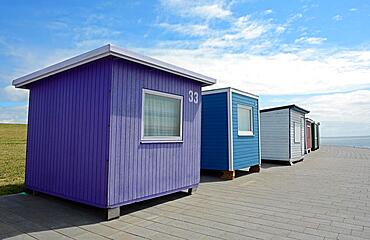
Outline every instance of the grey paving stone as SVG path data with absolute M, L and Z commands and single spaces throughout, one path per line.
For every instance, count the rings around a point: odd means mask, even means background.
M 125 232 L 118 232 L 113 234 L 108 238 L 112 239 L 123 240 L 140 240 L 147 239 L 136 235 L 135 235 Z M 161 238 L 164 239 L 166 238 Z
M 35 240 L 35 238 L 27 234 L 21 233 L 20 233 L 16 235 L 11 235 L 5 236 L 7 235 L 1 235 L 0 233 L 0 239 L 9 240 Z
M 119 232 L 120 231 L 116 229 L 99 223 L 95 223 L 97 224 L 93 224 L 80 226 L 80 228 L 84 229 L 88 231 L 105 237 L 109 237 L 111 235 Z
M 52 230 L 44 230 L 46 231 L 42 231 L 29 233 L 29 235 L 37 239 L 42 240 L 54 239 L 59 240 L 71 239 L 71 238 L 56 232 Z
M 175 227 L 171 226 L 164 225 L 162 224 L 156 223 L 146 227 L 149 229 L 160 232 L 166 234 L 185 239 L 198 239 L 202 238 L 206 236 L 212 237 L 213 236 L 207 235 L 205 235 L 190 231 Z M 151 237 L 150 235 L 149 238 Z
M 304 231 L 304 233 L 312 234 L 313 235 L 320 236 L 328 238 L 336 238 L 338 237 L 338 233 L 328 231 L 324 230 L 316 229 L 306 228 Z
M 133 226 L 132 224 L 122 221 L 119 219 L 114 219 L 116 220 L 106 221 L 108 222 L 103 222 L 100 224 L 107 226 L 108 226 L 115 229 L 122 230 L 126 229 Z
M 155 240 L 161 240 L 165 239 L 168 240 L 166 239 L 171 240 L 180 240 L 184 238 L 181 238 L 173 236 L 166 234 L 160 233 L 158 233 L 152 236 L 150 236 L 150 239 Z
M 72 239 L 79 240 L 106 240 L 111 238 L 104 237 L 97 234 L 91 233 L 92 232 L 89 232 L 82 234 L 75 237 Z
M 5 237 L 22 238 L 37 237 L 41 239 L 57 238 L 92 239 L 237 239 L 337 239 L 370 239 L 370 189 L 369 185 L 370 173 L 370 150 L 341 147 L 324 147 L 305 157 L 305 161 L 290 166 L 268 165 L 263 164 L 261 173 L 241 176 L 232 181 L 222 181 L 211 176 L 202 176 L 203 181 L 195 195 L 175 199 L 168 197 L 169 201 L 154 199 L 149 202 L 136 204 L 140 207 L 114 221 L 101 221 L 101 216 L 93 209 L 55 198 L 35 197 L 28 195 L 15 195 L 0 197 L 0 239 Z
M 338 227 L 322 224 L 321 223 L 317 229 L 320 230 L 322 230 L 336 233 L 349 234 L 351 234 L 352 230 L 346 228 Z
M 19 230 L 16 230 L 18 229 L 14 227 L 16 226 L 6 223 L 0 222 L 0 236 L 2 233 L 2 235 L 14 233 L 19 232 Z
M 296 232 L 292 231 L 294 232 L 291 232 L 288 236 L 288 237 L 296 239 L 307 240 L 323 240 L 324 238 L 325 237 L 317 236 L 311 234 Z
M 149 238 L 154 235 L 158 233 L 157 229 L 155 228 L 151 228 L 153 229 L 146 228 L 139 226 L 134 226 L 134 225 L 126 229 L 122 230 L 123 231 L 127 233 L 128 233 L 142 237 L 147 238 Z
M 352 230 L 351 235 L 357 237 L 368 239 L 370 239 L 370 232 L 368 231 L 362 231 Z
M 89 233 L 90 232 L 86 230 L 79 227 L 73 226 L 74 227 L 69 227 L 57 229 L 54 229 L 54 231 L 72 238 L 79 236 L 83 234 Z
M 356 230 L 363 230 L 364 228 L 364 226 L 363 225 L 359 225 L 347 223 L 335 222 L 334 220 L 331 225 L 335 227 L 338 227 L 353 230 L 351 229 Z
M 359 240 L 370 239 L 368 238 L 364 238 L 351 235 L 341 234 L 340 233 L 337 239 L 340 240 Z

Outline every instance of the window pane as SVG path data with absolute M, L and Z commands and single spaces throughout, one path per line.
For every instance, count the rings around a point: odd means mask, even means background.
M 251 128 L 251 110 L 240 107 L 238 109 L 238 130 L 241 131 L 252 131 Z
M 181 100 L 147 93 L 145 95 L 144 118 L 144 136 L 180 136 L 181 106 Z
M 296 122 L 294 122 L 294 141 L 298 143 L 300 142 L 301 138 L 301 132 L 300 125 Z

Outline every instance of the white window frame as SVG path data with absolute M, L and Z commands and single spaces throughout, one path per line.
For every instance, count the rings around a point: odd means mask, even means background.
M 141 125 L 141 141 L 142 143 L 171 142 L 182 142 L 183 140 L 183 96 L 168 93 L 157 91 L 147 89 L 143 89 L 142 92 L 142 104 Z M 180 100 L 181 105 L 180 110 L 180 136 L 144 136 L 144 124 L 145 120 L 144 117 L 145 98 L 145 94 L 150 94 L 169 98 L 176 99 Z
M 243 131 L 239 130 L 239 120 L 238 123 L 238 136 L 252 136 L 254 135 L 253 130 L 253 108 L 249 106 L 245 105 L 238 104 L 237 107 L 237 119 L 239 119 L 239 108 L 245 109 L 250 111 L 250 119 L 251 131 Z
M 293 122 L 294 134 L 294 143 L 301 143 L 302 134 L 301 129 L 301 124 L 300 124 L 297 122 Z M 299 128 L 299 138 L 297 142 L 296 135 L 296 124 Z

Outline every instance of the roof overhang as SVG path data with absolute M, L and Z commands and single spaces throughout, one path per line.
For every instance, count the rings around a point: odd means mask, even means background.
M 306 118 L 306 121 L 312 123 L 314 123 L 314 120 L 310 119 L 311 118 Z
M 260 110 L 260 112 L 266 112 L 278 110 L 287 109 L 292 109 L 296 111 L 301 112 L 308 115 L 309 111 L 298 106 L 294 104 L 291 105 L 287 105 L 278 107 L 276 107 L 265 109 Z
M 202 83 L 202 86 L 206 86 L 211 85 L 216 83 L 215 79 L 185 69 L 180 67 L 175 66 L 153 58 L 149 57 L 124 49 L 123 49 L 110 44 L 104 46 L 69 59 L 53 65 L 32 73 L 13 80 L 12 84 L 18 88 L 25 88 L 26 85 L 44 78 L 67 70 L 98 59 L 108 56 L 114 56 L 144 65 L 148 66 L 168 72 L 191 79 Z
M 202 91 L 202 95 L 207 95 L 220 93 L 227 92 L 231 92 L 235 93 L 252 98 L 257 99 L 259 99 L 259 96 L 248 92 L 237 89 L 230 87 L 225 88 L 211 89 Z

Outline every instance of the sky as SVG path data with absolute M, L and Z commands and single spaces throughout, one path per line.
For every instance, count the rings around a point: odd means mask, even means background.
M 259 95 L 261 108 L 273 107 L 288 104 L 296 104 L 311 111 L 308 116 L 321 123 L 321 136 L 357 136 L 370 135 L 370 2 L 361 0 L 341 1 L 288 0 L 284 1 L 264 0 L 218 0 L 196 1 L 177 0 L 141 1 L 32 1 L 2 0 L 0 7 L 0 122 L 27 123 L 28 90 L 19 90 L 11 86 L 11 81 L 16 78 L 42 68 L 109 43 L 189 69 L 217 79 L 218 83 L 210 88 L 230 86 Z

